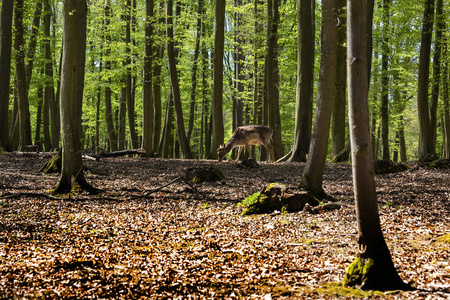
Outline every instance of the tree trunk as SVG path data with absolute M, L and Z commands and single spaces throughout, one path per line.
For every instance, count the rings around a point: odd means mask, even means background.
M 0 29 L 0 106 L 0 145 L 7 151 L 12 151 L 9 133 L 9 126 L 8 122 L 9 118 L 9 108 L 10 86 L 10 76 L 12 48 L 12 25 L 14 1 L 12 0 L 5 0 L 1 2 Z
M 110 150 L 112 152 L 117 151 L 118 149 L 117 135 L 114 127 L 113 114 L 111 100 L 112 91 L 111 88 L 111 49 L 111 36 L 110 32 L 111 10 L 111 5 L 110 0 L 106 0 L 105 8 L 104 12 L 105 16 L 104 26 L 105 44 L 105 51 L 104 55 L 105 65 L 106 78 L 105 93 L 105 111 L 106 125 L 108 134 Z
M 307 163 L 303 173 L 301 185 L 319 197 L 327 196 L 322 187 L 323 176 L 327 154 L 328 141 L 331 118 L 331 111 L 334 94 L 338 40 L 337 41 L 338 29 L 337 31 L 338 18 L 336 10 L 337 4 L 337 0 L 327 0 L 323 2 L 323 19 L 321 49 L 321 60 L 319 78 L 318 97 L 313 132 Z
M 177 72 L 173 30 L 173 25 L 172 0 L 167 0 L 167 17 L 166 21 L 167 27 L 167 36 L 168 40 L 167 45 L 167 52 L 169 64 L 169 70 L 170 76 L 173 95 L 174 104 L 176 120 L 177 135 L 182 151 L 184 158 L 192 158 L 190 147 L 188 142 L 184 125 L 184 121 L 182 109 L 181 96 L 179 86 L 178 76 Z
M 390 160 L 389 137 L 389 72 L 388 68 L 389 50 L 389 39 L 388 37 L 390 33 L 389 30 L 390 6 L 390 0 L 383 0 L 383 33 L 382 50 L 381 83 L 381 131 L 382 153 L 382 160 Z
M 34 62 L 34 58 L 36 50 L 37 38 L 39 32 L 39 28 L 42 8 L 42 3 L 38 0 L 35 5 L 35 10 L 31 30 L 26 58 L 26 73 L 27 91 L 29 91 L 30 82 L 31 80 Z
M 154 0 L 146 0 L 146 12 L 145 35 L 144 57 L 143 76 L 143 87 L 142 91 L 143 103 L 143 113 L 142 146 L 146 151 L 146 156 L 148 157 L 152 155 L 154 151 L 155 144 L 153 144 L 154 118 L 154 107 L 152 91 L 153 79 L 152 75 L 153 51 L 154 48 L 152 42 L 153 28 L 154 4 Z
M 434 13 L 434 0 L 426 0 L 423 18 L 422 38 L 421 43 L 419 62 L 418 82 L 417 101 L 419 124 L 419 160 L 427 154 L 434 153 L 433 136 L 431 122 L 429 113 L 428 92 L 429 71 L 432 37 L 432 33 Z
M 132 148 L 134 149 L 138 148 L 138 138 L 137 133 L 135 127 L 135 100 L 133 96 L 132 66 L 131 51 L 131 21 L 133 12 L 131 4 L 131 0 L 127 0 L 125 10 L 125 19 L 126 23 L 125 28 L 126 57 L 125 61 L 126 69 L 126 94 L 127 111 L 128 119 L 128 126 Z
M 267 87 L 269 106 L 269 125 L 273 130 L 273 145 L 275 160 L 283 156 L 283 147 L 281 133 L 281 122 L 279 108 L 279 92 L 278 88 L 279 84 L 278 55 L 278 25 L 280 20 L 279 9 L 279 0 L 271 0 L 268 5 L 272 4 L 270 9 L 268 8 L 269 17 L 267 33 L 268 42 L 267 59 Z
M 43 120 L 43 124 L 44 142 L 45 148 L 48 152 L 53 147 L 50 132 L 50 119 L 52 110 L 54 114 L 55 98 L 53 76 L 53 64 L 50 41 L 50 28 L 51 16 L 52 12 L 50 7 L 49 0 L 45 0 L 44 5 L 44 15 L 43 19 L 44 27 L 44 33 L 45 69 L 44 103 Z
M 72 189 L 72 179 L 74 178 L 81 188 L 92 191 L 93 189 L 85 180 L 82 164 L 81 149 L 81 119 L 84 79 L 84 71 L 86 44 L 86 23 L 87 5 L 85 1 L 73 0 L 64 0 L 63 5 L 63 57 L 61 79 L 61 95 L 60 100 L 61 122 L 62 148 L 62 165 L 60 181 L 55 191 L 56 193 L 67 192 Z
M 14 15 L 15 29 L 15 38 L 14 45 L 16 53 L 15 57 L 16 61 L 16 85 L 18 98 L 19 126 L 19 148 L 32 144 L 31 131 L 30 117 L 28 97 L 26 74 L 25 58 L 24 27 L 24 11 L 25 9 L 23 0 L 17 0 L 15 3 Z
M 436 152 L 437 128 L 437 113 L 439 93 L 440 88 L 441 72 L 441 55 L 443 43 L 443 39 L 442 36 L 445 29 L 444 25 L 443 6 L 443 0 L 437 0 L 436 5 L 436 16 L 435 43 L 433 61 L 433 74 L 431 96 L 429 111 L 430 119 L 430 123 L 432 135 L 432 139 L 433 147 L 434 151 L 432 153 Z
M 162 158 L 167 158 L 172 156 L 172 150 L 171 152 L 173 141 L 172 133 L 173 115 L 173 96 L 172 91 L 170 88 L 168 95 L 165 112 L 164 126 L 162 131 L 161 140 L 159 144 L 159 156 L 164 157 Z
M 216 0 L 215 17 L 214 53 L 213 87 L 212 112 L 212 142 L 210 151 L 208 157 L 213 159 L 217 158 L 217 151 L 216 151 L 223 142 L 224 138 L 223 113 L 223 67 L 224 45 L 225 5 L 226 7 L 226 0 Z
M 238 11 L 242 5 L 242 0 L 235 0 L 235 6 L 237 10 L 235 14 L 235 18 L 236 22 L 235 27 L 235 66 L 234 83 L 235 91 L 235 120 L 234 129 L 243 125 L 243 98 L 244 86 L 243 82 L 244 78 L 243 74 L 244 70 L 244 61 L 245 59 L 242 46 L 244 42 L 243 37 L 241 30 L 242 24 L 242 13 Z
M 443 159 L 450 159 L 450 112 L 449 89 L 449 83 L 450 79 L 449 68 L 449 61 L 450 59 L 448 55 L 447 44 L 447 38 L 444 38 L 443 47 L 444 66 L 443 75 L 443 107 L 444 111 L 443 122 L 443 129 L 444 127 L 443 134 L 444 132 L 443 139 L 444 143 L 443 144 Z
M 314 1 L 310 0 L 297 0 L 298 32 L 297 76 L 296 93 L 295 128 L 294 142 L 292 155 L 289 161 L 293 162 L 306 161 L 306 154 L 308 153 L 311 140 L 313 103 L 314 60 L 315 46 L 314 41 L 315 37 L 314 20 Z
M 369 121 L 368 93 L 367 42 L 366 2 L 358 0 L 347 0 L 348 15 L 348 56 L 347 60 L 349 79 L 348 83 L 349 99 L 349 114 L 352 156 L 352 167 L 359 240 L 358 238 L 359 249 L 356 259 L 347 269 L 344 281 L 344 285 L 362 285 L 363 289 L 385 290 L 409 288 L 399 277 L 396 271 L 382 233 L 379 216 L 376 196 L 370 134 Z
M 346 17 L 345 12 L 346 0 L 338 0 L 337 4 L 338 8 L 337 7 L 339 21 L 338 30 L 338 47 L 337 51 L 336 74 L 335 93 L 332 106 L 331 149 L 331 157 L 335 157 L 345 148 L 346 140 L 346 96 L 346 80 L 347 76 L 346 67 Z
M 127 113 L 126 111 L 127 107 L 126 90 L 126 78 L 122 78 L 122 87 L 120 90 L 119 101 L 118 122 L 118 150 L 124 150 L 126 146 L 126 117 Z

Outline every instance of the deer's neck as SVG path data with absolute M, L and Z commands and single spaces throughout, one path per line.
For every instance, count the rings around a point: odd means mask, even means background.
M 224 147 L 225 151 L 225 153 L 228 153 L 236 147 L 239 145 L 237 144 L 235 139 L 234 138 L 230 138 L 228 142 L 226 143 Z

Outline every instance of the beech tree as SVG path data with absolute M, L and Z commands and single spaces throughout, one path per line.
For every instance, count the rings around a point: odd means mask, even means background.
M 347 268 L 343 284 L 351 286 L 361 285 L 363 289 L 383 290 L 410 289 L 410 287 L 401 280 L 394 266 L 390 253 L 383 236 L 380 223 L 375 186 L 369 123 L 367 49 L 367 1 L 353 0 L 347 0 L 347 29 L 348 51 L 347 61 L 349 104 L 349 113 L 353 181 L 358 232 L 358 251 L 357 256 L 353 263 Z
M 0 104 L 0 146 L 4 147 L 4 149 L 8 151 L 12 150 L 9 135 L 8 113 L 9 109 L 10 79 L 12 36 L 12 27 L 14 0 L 5 0 L 1 2 L 0 27 Z
M 79 184 L 82 189 L 92 191 L 96 190 L 86 182 L 84 175 L 81 152 L 81 118 L 83 99 L 85 56 L 86 48 L 86 23 L 87 5 L 86 0 L 63 0 L 63 53 L 61 79 L 60 106 L 61 122 L 62 152 L 62 160 L 61 175 L 59 183 L 54 192 L 56 193 L 69 192 L 72 188 L 73 180 Z

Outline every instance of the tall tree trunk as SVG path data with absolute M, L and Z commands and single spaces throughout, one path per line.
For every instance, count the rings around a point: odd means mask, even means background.
M 446 159 L 450 159 L 450 111 L 449 90 L 449 83 L 450 79 L 449 68 L 449 62 L 450 58 L 448 55 L 448 47 L 447 45 L 448 41 L 445 34 L 443 45 L 444 68 L 443 73 L 443 106 L 444 110 L 443 123 L 444 132 L 443 158 Z
M 398 289 L 408 289 L 407 285 L 401 280 L 396 271 L 388 248 L 384 239 L 381 229 L 376 196 L 371 145 L 369 122 L 368 91 L 367 42 L 366 1 L 354 0 L 347 0 L 348 15 L 348 56 L 347 61 L 349 78 L 348 82 L 349 100 L 349 114 L 352 156 L 352 166 L 356 213 L 359 237 L 358 242 L 359 246 L 356 260 L 347 268 L 344 280 L 344 285 L 362 285 L 363 289 L 385 290 Z
M 16 85 L 18 98 L 19 126 L 19 133 L 20 137 L 19 144 L 19 148 L 32 144 L 30 118 L 28 97 L 26 77 L 25 55 L 24 30 L 24 0 L 17 0 L 15 3 L 14 15 L 15 31 L 15 41 L 14 41 L 16 65 Z
M 195 108 L 197 89 L 197 76 L 198 62 L 200 51 L 200 42 L 202 35 L 202 21 L 201 17 L 204 13 L 203 4 L 203 0 L 198 0 L 198 6 L 197 11 L 198 15 L 197 19 L 196 36 L 194 50 L 194 54 L 192 70 L 191 79 L 191 97 L 189 113 L 189 119 L 187 132 L 187 136 L 188 142 L 190 142 L 194 126 L 195 112 Z
M 60 181 L 55 191 L 57 193 L 66 192 L 72 190 L 72 178 L 76 181 L 82 189 L 86 189 L 90 191 L 94 190 L 85 180 L 82 163 L 81 150 L 81 117 L 83 97 L 85 56 L 86 46 L 86 23 L 87 5 L 84 0 L 64 0 L 63 5 L 63 57 L 61 79 L 61 95 L 60 99 L 61 121 L 62 149 L 62 164 Z
M 111 84 L 111 53 L 111 36 L 110 32 L 111 12 L 111 5 L 110 0 L 106 0 L 105 4 L 104 15 L 105 18 L 104 23 L 105 47 L 104 53 L 105 67 L 106 76 L 105 95 L 105 112 L 106 124 L 109 141 L 110 150 L 114 152 L 118 150 L 118 138 L 114 127 L 113 114 L 111 100 L 112 95 Z
M 192 158 L 190 147 L 188 142 L 184 125 L 184 121 L 182 109 L 181 96 L 179 86 L 178 76 L 177 72 L 173 29 L 173 19 L 172 21 L 173 13 L 173 5 L 172 0 L 167 0 L 167 17 L 166 21 L 167 27 L 167 36 L 168 40 L 167 45 L 167 52 L 169 63 L 169 70 L 170 76 L 173 95 L 174 105 L 175 110 L 177 134 L 178 140 L 180 144 L 184 158 Z
M 334 93 L 338 42 L 337 38 L 338 32 L 337 28 L 338 20 L 336 9 L 337 7 L 337 0 L 325 0 L 322 5 L 323 17 L 321 51 L 321 58 L 319 78 L 318 97 L 312 137 L 307 163 L 303 173 L 301 185 L 312 192 L 320 198 L 326 195 L 322 186 L 323 176 L 327 154 L 328 141 L 331 118 L 331 111 Z
M 440 88 L 441 72 L 441 55 L 443 42 L 442 39 L 443 31 L 445 30 L 444 25 L 443 4 L 443 0 L 437 0 L 436 5 L 436 12 L 435 19 L 436 17 L 435 36 L 435 43 L 433 61 L 433 75 L 431 97 L 429 111 L 432 136 L 433 149 L 434 149 L 433 153 L 436 152 L 437 128 L 437 113 L 439 93 Z
M 42 2 L 38 1 L 35 4 L 35 10 L 31 29 L 31 33 L 29 39 L 28 48 L 26 58 L 26 73 L 27 91 L 29 91 L 29 88 L 33 69 L 35 52 L 36 52 L 37 37 L 39 32 L 39 28 L 42 8 Z
M 389 72 L 388 68 L 389 50 L 389 39 L 388 37 L 390 33 L 389 30 L 390 6 L 390 0 L 383 0 L 383 30 L 382 53 L 381 80 L 381 130 L 382 152 L 382 160 L 390 160 L 389 145 Z
M 55 95 L 54 91 L 53 70 L 53 64 L 50 41 L 51 41 L 50 28 L 52 10 L 48 0 L 44 0 L 44 14 L 43 18 L 44 28 L 44 33 L 45 69 L 44 101 L 43 122 L 44 145 L 46 150 L 49 151 L 53 146 L 51 137 L 50 132 L 50 118 L 52 110 L 54 115 L 55 109 Z M 59 137 L 59 131 L 58 134 Z
M 150 156 L 153 154 L 155 145 L 153 137 L 154 125 L 154 107 L 152 91 L 153 79 L 152 75 L 153 51 L 154 47 L 152 43 L 153 27 L 154 5 L 154 0 L 146 0 L 146 12 L 145 35 L 144 57 L 143 76 L 143 111 L 142 146 L 146 151 L 146 156 Z
M 164 157 L 162 158 L 167 158 L 172 156 L 172 150 L 171 152 L 173 141 L 172 133 L 173 115 L 173 97 L 172 90 L 170 89 L 167 97 L 165 113 L 164 124 L 161 137 L 161 141 L 159 144 L 159 156 Z
M 337 4 L 338 8 L 337 7 L 339 21 L 338 26 L 338 47 L 337 51 L 336 74 L 335 94 L 334 96 L 332 108 L 331 157 L 335 157 L 337 155 L 345 148 L 346 140 L 346 101 L 346 80 L 347 76 L 346 67 L 346 16 L 345 12 L 346 0 L 338 0 Z
M 289 161 L 306 161 L 306 154 L 308 153 L 311 139 L 312 125 L 313 98 L 314 62 L 314 41 L 315 37 L 314 20 L 314 1 L 310 0 L 297 0 L 298 32 L 297 73 L 296 96 L 295 125 L 295 130 L 293 150 Z
M 278 55 L 278 25 L 280 20 L 279 9 L 279 0 L 271 0 L 268 5 L 272 4 L 270 10 L 268 7 L 269 19 L 268 33 L 267 68 L 267 86 L 269 106 L 269 125 L 273 130 L 273 139 L 275 160 L 283 156 L 283 147 L 281 133 L 281 123 L 279 107 L 279 92 L 278 88 L 279 84 Z
M 8 122 L 9 118 L 9 108 L 10 86 L 10 74 L 12 49 L 12 27 L 14 0 L 5 0 L 1 2 L 0 27 L 0 104 L 0 144 L 5 150 L 10 151 L 12 150 L 11 143 L 9 136 L 9 126 Z
M 41 135 L 42 117 L 43 99 L 44 91 L 43 93 L 44 88 L 43 85 L 39 85 L 37 93 L 37 99 L 38 103 L 36 111 L 36 125 L 35 130 L 34 145 L 41 145 Z M 44 69 L 41 69 L 40 73 L 41 77 L 44 73 Z
M 235 121 L 234 128 L 236 128 L 243 125 L 243 98 L 244 86 L 243 82 L 244 78 L 243 74 L 244 68 L 244 55 L 242 46 L 244 42 L 243 37 L 241 30 L 242 24 L 242 13 L 238 11 L 242 4 L 242 0 L 235 0 L 235 7 L 237 8 L 237 12 L 235 14 L 235 18 L 236 22 L 235 27 L 235 72 L 234 77 L 236 97 L 235 98 Z
M 223 142 L 224 138 L 223 113 L 223 67 L 224 45 L 225 6 L 227 1 L 223 0 L 216 0 L 215 17 L 214 53 L 213 87 L 212 112 L 212 142 L 210 151 L 208 157 L 213 159 L 217 158 L 217 151 L 216 151 Z
M 421 43 L 419 62 L 418 82 L 417 101 L 419 124 L 419 160 L 427 154 L 434 153 L 433 134 L 429 112 L 428 91 L 429 73 L 430 57 L 432 38 L 432 33 L 434 14 L 434 0 L 426 0 L 423 18 L 422 38 Z

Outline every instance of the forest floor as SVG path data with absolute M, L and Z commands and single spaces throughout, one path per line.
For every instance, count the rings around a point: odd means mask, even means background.
M 0 154 L 0 298 L 189 298 L 264 298 L 331 299 L 345 295 L 346 291 L 335 284 L 342 281 L 346 267 L 354 260 L 357 249 L 357 237 L 350 164 L 327 164 L 323 184 L 325 191 L 343 203 L 341 210 L 312 214 L 305 211 L 293 213 L 276 213 L 241 217 L 243 209 L 238 203 L 272 181 L 296 187 L 305 164 L 297 163 L 262 164 L 256 169 L 240 169 L 234 161 L 149 159 L 139 158 L 109 158 L 98 161 L 86 161 L 88 182 L 105 192 L 98 195 L 79 194 L 51 197 L 45 192 L 57 186 L 59 175 L 44 175 L 37 172 L 48 158 Z M 383 232 L 400 277 L 418 290 L 410 292 L 373 293 L 372 297 L 391 299 L 450 299 L 450 170 L 415 168 L 404 172 L 376 176 L 379 210 Z M 184 175 L 186 168 L 219 166 L 226 177 L 225 181 L 198 184 L 192 187 L 182 181 L 175 182 L 154 193 L 150 191 Z M 370 297 L 358 290 L 354 290 L 352 296 Z

